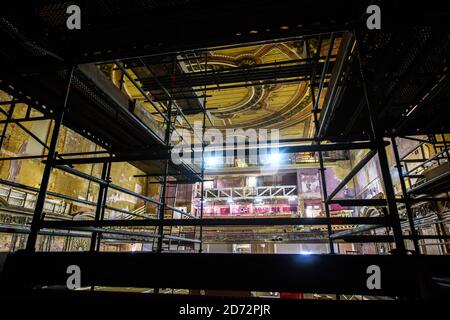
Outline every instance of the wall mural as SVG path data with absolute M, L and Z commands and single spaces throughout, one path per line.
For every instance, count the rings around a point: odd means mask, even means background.
M 18 182 L 18 179 L 22 162 L 23 161 L 17 160 L 12 160 L 11 162 L 10 160 L 10 165 L 9 174 L 7 180 L 9 181 Z M 27 140 L 23 142 L 23 143 L 20 147 L 16 155 L 13 156 L 22 156 L 24 155 L 28 145 L 28 140 Z
M 317 173 L 300 173 L 300 196 L 304 197 L 305 198 L 320 198 L 321 196 L 321 190 L 320 185 L 319 174 Z

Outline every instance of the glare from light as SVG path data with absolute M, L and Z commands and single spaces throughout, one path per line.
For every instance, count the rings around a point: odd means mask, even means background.
M 282 159 L 282 155 L 280 153 L 274 152 L 276 153 L 271 153 L 266 155 L 265 157 L 265 161 L 262 162 L 267 166 L 271 166 L 269 167 L 275 168 L 279 167 L 280 163 Z
M 251 176 L 249 177 L 248 178 L 248 187 L 256 187 L 257 182 L 257 178 L 255 176 Z
M 300 251 L 299 254 L 302 255 L 310 255 L 313 253 L 309 251 Z
M 269 155 L 269 164 L 273 166 L 278 166 L 280 163 L 281 159 L 281 155 L 278 153 L 274 153 Z
M 228 198 L 227 201 L 229 203 L 234 203 L 234 202 L 233 198 Z
M 206 167 L 216 167 L 221 163 L 221 159 L 218 157 L 205 157 L 204 162 Z

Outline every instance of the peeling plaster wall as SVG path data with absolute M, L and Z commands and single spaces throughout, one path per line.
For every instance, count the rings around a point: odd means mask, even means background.
M 41 175 L 44 167 L 40 160 L 15 160 L 11 161 L 0 161 L 0 178 L 11 181 L 21 183 L 26 180 L 30 186 L 39 187 Z M 1 150 L 2 157 L 11 157 L 29 155 L 29 152 L 36 151 L 38 143 L 32 138 L 21 128 L 16 124 L 8 124 Z M 49 121 L 38 121 L 36 122 L 27 122 L 21 123 L 24 127 L 34 133 L 45 142 L 46 139 L 45 128 Z M 16 119 L 25 117 L 27 108 L 25 104 L 16 104 L 13 115 Z M 9 98 L 4 95 L 0 97 L 1 100 L 9 100 Z M 2 106 L 5 111 L 9 112 L 9 106 Z M 7 118 L 2 114 L 1 121 Z M 32 116 L 38 116 L 36 114 Z
M 354 177 L 355 187 L 355 193 L 357 198 L 365 199 L 369 199 L 374 197 L 384 192 L 383 186 L 383 182 L 381 176 L 381 172 L 378 157 L 376 154 Z M 367 153 L 367 150 L 360 150 L 356 151 L 351 151 L 350 153 L 352 166 L 357 165 L 364 157 Z
M 99 185 L 57 169 L 52 169 L 48 190 L 78 198 L 97 202 Z M 29 159 L 25 160 L 0 161 L 0 178 L 34 187 L 39 188 L 44 167 L 41 159 Z M 43 155 L 45 151 L 44 147 L 15 123 L 7 125 L 7 129 L 1 150 L 2 157 L 10 157 L 34 155 Z M 146 186 L 146 179 L 134 177 L 136 175 L 143 175 L 142 171 L 127 163 L 113 163 L 111 171 L 111 178 L 113 183 L 125 188 L 141 194 L 155 195 L 159 190 Z M 60 133 L 56 150 L 60 153 L 97 151 L 102 150 L 93 143 L 69 129 L 63 127 Z M 108 194 L 108 205 L 123 209 L 132 211 L 143 205 L 145 201 L 129 195 L 110 190 Z M 52 130 L 52 124 L 48 121 L 32 121 L 22 123 L 24 127 L 33 133 L 48 145 Z M 102 164 L 84 164 L 74 166 L 77 170 L 96 177 L 101 177 Z M 16 104 L 14 111 L 14 118 L 24 118 L 28 107 L 24 104 Z M 94 211 L 93 207 L 81 204 L 74 204 L 74 211 Z M 0 91 L 0 101 L 10 100 L 9 96 Z M 32 116 L 43 116 L 37 112 L 33 111 Z M 3 106 L 4 111 L 9 111 L 9 106 Z M 7 119 L 3 114 L 0 119 Z
M 361 196 L 359 198 L 370 198 L 376 196 L 377 194 L 384 193 L 384 189 L 378 155 L 377 155 L 367 163 L 355 176 L 356 190 L 356 194 Z M 395 192 L 400 193 L 401 191 L 399 181 L 398 171 L 395 165 L 395 158 L 391 144 L 386 149 L 387 156 Z M 418 146 L 420 143 L 416 141 L 405 139 L 397 139 L 397 144 L 400 158 L 402 157 Z M 368 152 L 365 150 L 360 150 L 356 151 L 350 151 L 351 160 L 354 167 L 365 155 Z M 432 157 L 435 153 L 431 148 L 425 147 L 424 149 L 426 158 Z M 411 154 L 410 159 L 415 159 L 422 158 L 420 152 L 416 154 Z M 413 164 L 414 167 L 417 164 Z
M 318 168 L 302 168 L 297 170 L 297 182 L 298 194 L 300 201 L 299 205 L 302 212 L 305 211 L 306 206 L 310 205 L 321 206 L 324 211 L 322 202 L 323 196 L 320 174 Z M 326 165 L 325 176 L 327 187 L 327 193 L 328 195 L 333 192 L 342 180 L 348 173 L 351 170 L 349 161 L 339 161 L 335 164 L 331 165 Z M 352 180 L 346 187 L 339 191 L 335 198 L 346 198 L 351 197 L 354 193 L 354 186 Z M 339 205 L 331 205 L 330 208 L 332 211 L 342 209 Z
M 303 168 L 301 169 L 297 169 L 297 174 L 299 195 L 301 196 L 306 192 L 308 187 L 305 183 L 311 184 L 311 181 L 313 181 L 314 186 L 318 185 L 319 189 L 313 187 L 311 197 L 321 199 L 321 191 L 322 187 L 320 181 L 320 174 L 318 168 Z M 338 161 L 338 164 L 326 166 L 325 175 L 326 182 L 327 186 L 327 193 L 329 194 L 334 191 L 339 184 L 342 180 L 348 173 L 351 169 L 348 161 Z M 347 197 L 352 194 L 353 190 L 353 184 L 351 181 L 347 186 L 347 188 L 343 188 L 336 196 L 336 198 L 343 198 Z M 308 182 L 302 182 L 307 178 Z
M 337 161 L 336 164 L 328 167 L 326 167 L 325 175 L 327 184 L 327 189 L 328 195 L 336 189 L 336 188 L 352 169 L 349 161 Z M 335 198 L 346 198 L 354 196 L 354 190 L 355 186 L 352 180 L 340 191 L 339 191 Z

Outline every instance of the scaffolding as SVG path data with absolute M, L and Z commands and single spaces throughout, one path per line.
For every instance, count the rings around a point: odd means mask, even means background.
M 112 183 L 110 178 L 111 164 L 116 161 L 125 161 L 112 154 L 111 148 L 109 151 L 70 153 L 58 153 L 56 147 L 61 126 L 63 122 L 71 91 L 71 86 L 77 67 L 73 66 L 67 74 L 67 89 L 62 109 L 53 117 L 53 123 L 50 144 L 48 145 L 20 123 L 25 122 L 52 119 L 51 117 L 30 117 L 32 106 L 27 104 L 26 117 L 19 119 L 13 118 L 14 108 L 18 100 L 14 99 L 7 103 L 2 101 L 2 106 L 10 105 L 8 112 L 1 110 L 6 116 L 6 120 L 2 121 L 4 125 L 1 140 L 3 142 L 9 122 L 16 124 L 47 150 L 47 155 L 9 157 L 5 157 L 0 160 L 5 161 L 35 159 L 42 159 L 44 163 L 44 169 L 40 188 L 34 188 L 4 180 L 0 181 L 3 184 L 37 193 L 37 195 L 31 194 L 34 212 L 28 234 L 27 245 L 27 250 L 34 251 L 37 237 L 41 230 L 45 228 L 45 217 L 48 210 L 44 210 L 50 201 L 45 199 L 47 195 L 63 199 L 67 201 L 89 205 L 95 208 L 93 223 L 99 223 L 105 219 L 105 210 L 122 213 L 121 217 L 137 217 L 143 219 L 156 219 L 145 214 L 107 206 L 106 201 L 108 190 L 115 190 L 132 196 L 157 206 L 158 210 L 156 218 L 159 222 L 153 233 L 138 233 L 129 232 L 128 235 L 152 238 L 152 244 L 157 238 L 157 245 L 151 247 L 158 252 L 162 251 L 163 242 L 167 242 L 169 250 L 172 242 L 178 243 L 177 248 L 182 244 L 189 244 L 193 246 L 202 242 L 196 239 L 196 233 L 195 229 L 190 238 L 182 237 L 180 228 L 178 236 L 172 235 L 172 226 L 166 234 L 162 222 L 167 212 L 176 213 L 184 218 L 195 219 L 200 218 L 175 207 L 175 199 L 169 204 L 169 197 L 165 195 L 170 184 L 177 184 L 177 180 L 169 181 L 169 169 L 171 134 L 177 130 L 175 124 L 180 116 L 186 121 L 193 131 L 189 121 L 167 91 L 166 114 L 162 113 L 158 107 L 133 79 L 118 60 L 116 65 L 132 82 L 144 97 L 148 101 L 159 111 L 164 121 L 162 127 L 166 129 L 164 141 L 167 150 L 163 156 L 164 162 L 164 168 L 160 175 L 161 188 L 159 201 L 152 198 L 121 187 Z M 50 176 L 52 169 L 57 169 L 99 185 L 99 194 L 96 202 L 79 199 L 61 194 L 47 191 Z M 102 165 L 101 178 L 87 174 L 73 168 L 72 164 L 80 160 L 84 163 L 90 163 L 91 158 Z M 114 230 L 104 230 L 91 227 L 82 231 L 92 232 L 90 244 L 90 251 L 98 251 L 104 234 L 115 233 Z M 24 192 L 25 198 L 20 200 L 22 206 L 30 206 L 30 202 L 27 198 L 28 194 Z M 12 192 L 10 188 L 6 200 L 10 201 Z M 193 166 L 192 171 L 199 178 L 201 173 L 196 173 Z M 68 203 L 64 202 L 64 212 Z M 206 107 L 203 107 L 204 113 L 206 113 Z M 51 213 L 55 211 L 56 203 Z
M 448 203 L 448 171 L 430 178 L 428 167 L 432 165 L 445 169 L 450 159 L 449 143 L 443 133 L 429 134 L 426 140 L 413 136 L 409 128 L 418 123 L 408 115 L 418 113 L 434 97 L 445 97 L 446 75 L 431 79 L 423 72 L 425 80 L 417 85 L 420 89 L 431 88 L 433 95 L 424 96 L 416 108 L 395 108 L 395 101 L 416 101 L 418 96 L 408 85 L 408 77 L 417 73 L 416 64 L 426 65 L 429 52 L 438 47 L 448 51 L 448 46 L 442 45 L 442 34 L 420 29 L 407 39 L 411 42 L 420 37 L 420 44 L 398 74 L 399 78 L 383 86 L 373 74 L 383 51 L 397 59 L 402 56 L 394 39 L 405 34 L 367 34 L 360 26 L 332 25 L 332 27 L 299 35 L 276 38 L 274 34 L 252 44 L 286 41 L 301 41 L 305 50 L 303 59 L 213 70 L 210 66 L 208 50 L 230 48 L 226 46 L 175 49 L 150 55 L 138 55 L 122 51 L 100 52 L 97 58 L 90 50 L 83 58 L 75 52 L 69 65 L 49 64 L 59 71 L 39 76 L 22 77 L 19 72 L 8 73 L 0 82 L 1 88 L 12 96 L 12 100 L 0 102 L 0 111 L 4 116 L 0 147 L 4 143 L 8 125 L 15 124 L 46 149 L 46 154 L 0 158 L 0 161 L 43 160 L 44 168 L 39 188 L 0 179 L 0 199 L 33 213 L 22 225 L 2 225 L 0 231 L 28 235 L 25 251 L 11 254 L 6 271 L 10 286 L 29 287 L 61 284 L 60 271 L 70 262 L 75 261 L 91 271 L 83 284 L 90 286 L 147 286 L 157 293 L 163 288 L 246 290 L 274 290 L 290 292 L 313 290 L 336 295 L 367 294 L 412 297 L 438 296 L 448 280 L 448 260 L 444 257 L 427 257 L 425 248 L 433 239 L 445 254 L 449 252 L 448 234 L 445 227 L 449 219 L 448 212 L 419 216 L 416 207 L 424 203 Z M 275 148 L 281 153 L 309 153 L 316 157 L 321 188 L 322 215 L 318 217 L 205 217 L 204 201 L 208 199 L 225 201 L 231 197 L 245 199 L 291 197 L 296 193 L 296 186 L 206 189 L 207 173 L 205 166 L 206 130 L 208 121 L 213 125 L 206 102 L 211 90 L 307 82 L 312 108 L 312 136 L 295 139 Z M 328 243 L 328 254 L 309 257 L 293 255 L 231 255 L 201 254 L 212 237 L 211 227 L 229 228 L 244 227 L 271 227 L 275 241 L 280 237 L 277 227 L 291 227 L 288 241 Z M 378 159 L 384 193 L 382 198 L 337 198 L 339 194 L 372 159 Z M 144 172 L 143 177 L 160 186 L 158 200 L 146 194 L 126 189 L 111 180 L 111 166 L 118 162 L 129 162 Z M 97 200 L 82 199 L 49 191 L 49 181 L 53 170 L 60 170 L 99 186 Z M 327 186 L 325 152 L 364 150 L 365 155 L 332 190 Z M 36 252 L 38 235 L 86 238 L 90 240 L 88 253 L 60 253 Z M 96 144 L 100 151 L 72 153 L 59 153 L 57 149 L 59 135 L 64 125 Z M 200 154 L 200 163 L 174 165 L 171 158 L 174 136 L 183 138 L 178 129 L 186 129 L 194 135 L 198 143 L 190 146 L 193 158 Z M 339 255 L 339 244 L 344 242 L 388 244 L 390 255 Z M 200 208 L 199 214 L 177 208 L 178 185 L 201 183 L 196 197 Z M 101 245 L 107 241 L 148 243 L 152 251 L 133 256 L 130 252 L 111 255 L 101 251 Z M 382 265 L 388 286 L 374 293 L 359 281 L 369 265 Z M 134 210 L 127 210 L 108 205 L 107 195 L 112 190 L 140 199 L 146 204 Z M 25 127 L 22 122 L 51 120 L 52 128 L 48 144 Z M 70 211 L 72 203 L 80 203 L 94 208 L 92 219 L 78 220 L 57 218 Z M 414 139 L 419 142 L 420 158 L 409 159 L 409 154 L 401 156 L 398 149 L 398 138 Z M 335 204 L 345 207 L 369 208 L 365 214 L 334 216 L 330 207 Z M 217 277 L 211 282 L 212 270 L 205 271 L 204 265 L 216 267 L 215 272 L 224 274 L 237 265 L 244 267 L 235 279 Z M 392 148 L 401 192 L 395 191 L 386 147 Z M 98 68 L 109 66 L 120 75 L 119 84 L 101 78 Z M 74 167 L 80 164 L 101 164 L 101 177 L 85 173 Z M 250 239 L 240 232 L 222 241 L 262 241 L 264 236 L 255 232 Z M 126 81 L 140 94 L 140 101 L 130 100 L 121 94 Z M 196 132 L 188 117 L 198 114 L 202 117 L 201 135 Z M 393 108 L 396 123 L 381 123 L 388 106 Z M 14 118 L 16 103 L 26 103 L 26 117 Z M 427 264 L 427 284 L 418 283 L 421 264 Z M 193 275 L 186 277 L 178 272 L 180 262 L 189 265 Z M 438 235 L 422 234 L 419 227 L 435 225 Z M 295 229 L 299 226 L 320 227 L 307 235 Z M 29 277 L 20 280 L 20 276 L 30 264 L 36 265 Z M 434 147 L 434 155 L 428 158 L 423 149 L 425 144 Z M 233 41 L 231 48 L 246 47 L 249 43 Z M 431 131 L 428 124 L 417 129 L 418 133 Z M 241 150 L 248 157 L 253 150 L 245 145 Z M 261 266 L 278 271 L 269 276 Z M 72 107 L 81 103 L 87 108 L 77 111 Z M 348 88 L 358 90 L 354 97 L 349 97 Z M 109 275 L 101 275 L 101 269 L 109 267 Z M 184 71 L 179 62 L 188 65 L 190 72 Z M 355 108 L 348 120 L 345 111 Z M 154 214 L 148 212 L 148 205 L 156 208 Z M 38 59 L 40 55 L 31 50 L 32 58 Z M 306 271 L 300 275 L 291 271 L 299 269 Z M 33 108 L 43 116 L 32 116 Z M 341 48 L 334 52 L 338 38 Z M 136 271 L 131 265 L 140 265 Z M 96 62 L 85 66 L 86 61 Z M 50 266 L 45 261 L 56 262 Z

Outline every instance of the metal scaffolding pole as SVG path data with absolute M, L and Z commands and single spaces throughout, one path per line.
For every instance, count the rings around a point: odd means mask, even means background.
M 205 92 L 203 102 L 202 136 L 201 145 L 201 188 L 200 211 L 200 219 L 203 219 L 204 209 L 204 184 L 205 164 L 204 154 L 205 152 L 205 143 L 206 121 L 206 115 L 207 111 L 206 104 L 206 84 L 205 86 Z M 203 253 L 203 226 L 200 226 L 200 238 L 199 253 Z M 205 54 L 205 75 L 207 72 L 207 51 Z
M 97 203 L 95 215 L 95 221 L 103 221 L 106 204 L 107 195 L 108 189 L 108 185 L 103 184 L 99 184 L 99 190 Z M 95 228 L 91 235 L 90 244 L 90 252 L 98 251 L 100 250 L 101 238 L 104 234 L 100 231 Z M 105 162 L 102 167 L 101 179 L 109 181 L 109 179 L 111 164 L 107 162 Z M 91 290 L 93 291 L 95 290 L 95 286 L 91 286 Z M 95 168 L 93 164 L 92 169 Z M 91 182 L 89 179 L 89 183 Z
M 357 54 L 360 74 L 362 82 L 363 92 L 369 117 L 371 129 L 369 132 L 370 139 L 375 143 L 375 147 L 378 154 L 380 168 L 384 185 L 386 197 L 388 204 L 388 210 L 397 251 L 403 254 L 406 252 L 398 211 L 396 203 L 395 193 L 389 169 L 389 165 L 385 147 L 385 142 L 382 135 L 379 131 L 370 101 L 365 77 L 364 76 L 363 66 L 361 62 L 361 54 L 359 46 L 358 38 L 355 31 L 356 50 Z
M 14 101 L 17 101 L 13 98 L 10 103 L 10 107 L 8 111 L 6 120 L 3 127 L 2 134 L 0 140 L 0 151 L 2 147 L 5 137 L 7 130 L 8 124 L 11 122 L 15 106 L 16 102 Z
M 161 223 L 164 220 L 164 217 L 166 206 L 165 200 L 166 202 L 167 181 L 169 170 L 169 161 L 168 159 L 164 161 L 164 173 L 162 177 L 160 200 L 161 203 L 159 207 L 158 219 Z M 169 100 L 167 111 L 167 126 L 165 136 L 165 142 L 167 146 L 170 141 L 170 124 L 171 118 L 172 100 Z M 163 238 L 164 228 L 163 224 L 159 224 L 158 231 L 159 236 L 157 246 L 157 252 L 162 252 Z
M 299 225 L 318 226 L 331 224 L 336 225 L 378 225 L 389 226 L 390 220 L 382 216 L 380 217 L 339 217 L 339 219 L 322 217 L 308 218 L 304 217 L 300 218 L 286 218 L 282 217 L 276 218 L 220 218 L 196 219 L 166 219 L 162 222 L 157 219 L 113 220 L 99 221 L 97 224 L 94 220 L 46 221 L 43 223 L 43 227 L 52 229 L 65 228 L 94 227 L 133 227 L 156 226 L 160 225 L 169 226 L 199 226 L 201 225 L 209 227 L 224 226 L 230 227 L 241 226 L 295 226 Z
M 169 170 L 169 162 L 170 157 L 168 156 L 164 163 L 164 173 L 162 177 L 161 185 L 160 202 L 158 218 L 161 223 L 158 228 L 158 232 L 159 236 L 157 246 L 157 252 L 159 253 L 163 251 L 164 226 L 162 223 L 163 222 L 166 208 L 166 198 L 167 186 Z M 170 144 L 171 130 L 171 124 L 172 108 L 173 100 L 170 94 L 169 97 L 166 118 L 166 127 L 164 143 L 167 148 Z M 174 74 L 176 69 L 176 64 L 175 60 L 173 64 L 172 74 Z
M 318 109 L 320 94 L 323 87 L 324 78 L 329 61 L 329 58 L 331 54 L 334 41 L 334 35 L 332 32 L 330 39 L 329 48 L 325 64 L 324 65 L 319 86 L 319 94 L 316 100 L 315 93 L 315 66 L 313 69 L 313 74 L 311 78 L 310 87 L 311 96 L 313 108 L 312 109 L 313 116 L 315 128 L 315 138 L 317 138 L 317 144 L 320 145 L 320 137 L 318 136 L 319 128 Z M 328 195 L 327 188 L 324 162 L 323 157 L 322 151 L 318 151 L 319 165 L 319 170 L 321 178 L 321 182 L 323 202 L 324 207 L 326 216 L 329 220 L 330 214 L 329 205 L 327 201 L 328 199 Z M 327 223 L 327 229 L 329 245 L 329 250 L 331 254 L 335 253 L 333 242 L 331 237 L 332 231 L 331 223 Z M 320 38 L 319 43 L 317 50 L 317 58 L 320 57 L 320 52 L 322 40 Z M 308 56 L 310 53 L 309 47 L 307 43 L 307 48 Z
M 447 156 L 446 159 L 449 164 L 450 162 L 450 153 L 446 139 L 444 134 L 440 134 L 442 139 L 443 149 L 444 150 L 438 151 L 436 147 L 437 139 L 436 135 L 434 135 L 432 141 L 434 149 L 436 154 L 432 158 L 436 157 L 438 165 L 441 164 L 439 160 L 439 155 L 444 156 L 441 158 L 444 162 L 445 157 L 444 152 Z M 436 225 L 436 230 L 440 237 L 439 238 L 440 242 L 444 241 L 442 246 L 442 250 L 445 251 L 450 252 L 450 243 L 446 243 L 444 238 L 448 236 L 448 232 L 445 226 L 445 222 L 441 222 Z M 437 209 L 436 214 L 439 220 L 442 220 L 442 213 L 438 213 Z M 450 196 L 449 192 L 445 192 L 448 199 Z
M 450 164 L 450 150 L 449 152 L 447 141 L 444 134 L 441 134 L 442 141 L 444 146 L 444 148 L 446 151 L 447 156 L 447 160 Z
M 24 131 L 36 141 L 40 144 L 46 149 L 50 149 L 49 148 L 45 142 L 43 141 L 32 132 L 26 127 L 22 124 L 21 125 L 21 121 L 17 121 L 13 119 L 10 119 L 9 123 L 14 123 Z M 8 117 L 10 115 L 2 109 L 0 107 L 0 113 L 2 113 L 6 116 Z M 62 158 L 58 155 L 57 156 L 58 158 Z
M 104 214 L 106 206 L 106 202 L 108 190 L 108 184 L 99 184 L 99 190 L 97 203 L 95 215 L 95 221 L 102 221 L 104 217 Z M 90 246 L 90 251 L 98 251 L 100 247 L 100 241 L 102 234 L 96 231 L 95 230 L 92 234 Z M 102 167 L 101 179 L 109 182 L 110 180 L 111 163 L 105 162 Z
M 47 157 L 47 161 L 45 164 L 44 170 L 34 212 L 30 229 L 30 233 L 27 240 L 26 249 L 28 251 L 35 251 L 37 236 L 41 223 L 44 218 L 44 214 L 43 210 L 49 181 L 54 161 L 57 155 L 56 149 L 59 135 L 67 105 L 73 76 L 76 67 L 74 66 L 70 69 L 64 102 L 62 107 L 56 117 L 54 122 L 54 126 Z
M 326 202 L 330 202 L 333 198 L 333 197 L 337 195 L 341 189 L 345 187 L 350 180 L 376 155 L 376 151 L 370 150 L 362 160 L 353 167 L 353 168 L 348 174 L 339 184 L 330 195 L 326 198 Z
M 411 207 L 410 197 L 407 190 L 403 174 L 403 167 L 401 163 L 397 145 L 395 137 L 391 137 L 392 148 L 394 153 L 396 164 L 397 169 L 399 176 L 400 183 L 404 200 L 405 200 L 405 206 L 407 214 L 413 243 L 416 254 L 420 254 L 420 249 L 417 238 L 417 233 L 414 224 L 414 216 Z

